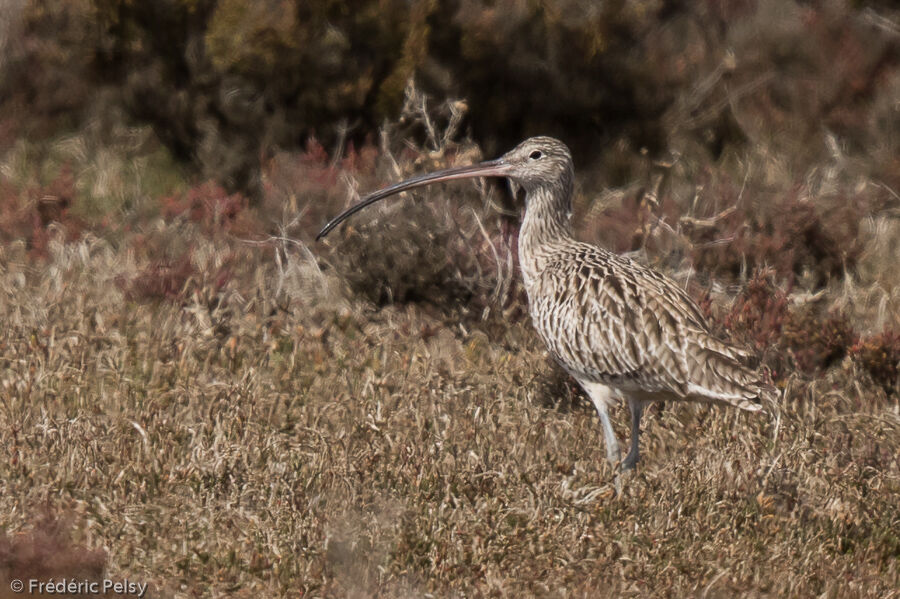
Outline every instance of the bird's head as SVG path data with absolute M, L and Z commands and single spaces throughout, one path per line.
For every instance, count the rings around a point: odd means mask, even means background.
M 527 139 L 501 157 L 496 161 L 507 165 L 507 176 L 514 195 L 519 187 L 528 192 L 540 187 L 559 188 L 562 193 L 574 178 L 572 156 L 566 145 L 560 141 L 550 137 L 541 136 Z
M 543 187 L 569 200 L 573 178 L 573 167 L 571 154 L 565 144 L 551 137 L 534 137 L 526 140 L 499 158 L 472 165 L 456 167 L 414 177 L 365 196 L 359 202 L 328 222 L 317 235 L 318 241 L 347 218 L 366 207 L 389 196 L 421 186 L 451 180 L 482 177 L 508 177 L 514 196 L 520 187 L 527 192 Z

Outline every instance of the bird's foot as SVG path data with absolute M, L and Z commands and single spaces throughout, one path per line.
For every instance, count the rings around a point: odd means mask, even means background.
M 639 459 L 639 454 L 635 451 L 630 451 L 621 463 L 621 468 L 623 471 L 634 470 Z

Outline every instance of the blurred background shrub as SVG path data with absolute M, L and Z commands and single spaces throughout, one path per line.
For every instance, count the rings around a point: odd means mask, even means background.
M 803 160 L 814 160 L 828 150 L 822 136 L 833 133 L 845 150 L 879 155 L 869 166 L 885 178 L 898 179 L 898 31 L 888 4 L 829 2 L 632 0 L 611 2 L 511 0 L 370 0 L 361 2 L 286 0 L 161 0 L 153 3 L 124 0 L 12 0 L 6 3 L 0 93 L 0 144 L 21 134 L 40 139 L 90 119 L 127 118 L 132 124 L 149 124 L 176 161 L 233 189 L 259 197 L 261 164 L 278 149 L 299 149 L 313 135 L 329 150 L 372 137 L 384 121 L 399 117 L 408 80 L 415 78 L 421 90 L 435 98 L 462 98 L 470 105 L 465 128 L 488 154 L 500 153 L 528 135 L 547 134 L 566 139 L 582 164 L 604 160 L 607 181 L 617 185 L 632 178 L 640 156 L 661 157 L 673 150 L 703 153 L 714 159 L 733 148 L 763 141 L 790 147 Z M 412 126 L 406 134 L 421 141 L 425 132 Z

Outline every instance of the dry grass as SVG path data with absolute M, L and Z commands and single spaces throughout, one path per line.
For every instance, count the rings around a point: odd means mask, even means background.
M 887 597 L 899 584 L 900 544 L 896 501 L 900 488 L 900 421 L 896 401 L 855 383 L 850 363 L 815 381 L 790 380 L 780 412 L 763 419 L 719 409 L 675 405 L 651 411 L 645 425 L 644 462 L 621 498 L 614 496 L 594 414 L 558 377 L 525 321 L 511 322 L 498 333 L 451 326 L 414 304 L 388 306 L 376 311 L 322 289 L 324 276 L 291 252 L 281 273 L 253 247 L 237 246 L 243 267 L 209 302 L 214 282 L 202 282 L 182 301 L 130 301 L 115 281 L 141 269 L 102 240 L 87 237 L 76 243 L 52 243 L 49 261 L 36 266 L 15 246 L 4 249 L 1 431 L 4 470 L 0 506 L 7 545 L 50 512 L 70 524 L 76 542 L 106 553 L 107 575 L 148 581 L 155 596 L 236 594 L 240 596 L 523 596 L 670 596 L 703 595 Z M 195 245 L 195 271 L 209 273 L 222 249 L 204 238 Z M 0 571 L 12 578 L 19 562 L 0 551 Z M 624 437 L 628 418 L 622 410 L 615 418 Z
M 2 378 L 1 383 L 0 576 L 95 576 L 105 556 L 106 576 L 150 582 L 152 596 L 575 596 L 773 596 L 890 597 L 900 585 L 900 526 L 896 506 L 900 485 L 900 415 L 894 370 L 879 354 L 896 346 L 896 336 L 864 337 L 844 358 L 809 372 L 784 373 L 785 396 L 777 412 L 762 418 L 714 408 L 670 404 L 650 411 L 645 423 L 643 464 L 616 498 L 594 413 L 545 355 L 512 290 L 503 298 L 491 294 L 505 275 L 485 262 L 486 287 L 466 295 L 376 306 L 377 297 L 354 291 L 344 275 L 360 249 L 353 237 L 387 228 L 402 240 L 380 254 L 394 256 L 395 282 L 414 270 L 425 251 L 430 259 L 452 246 L 450 222 L 462 223 L 458 236 L 475 235 L 476 221 L 456 221 L 443 203 L 421 205 L 412 214 L 408 236 L 399 224 L 361 225 L 328 246 L 313 246 L 289 207 L 268 240 L 263 220 L 214 187 L 202 186 L 160 199 L 159 216 L 124 229 L 96 227 L 73 236 L 64 224 L 32 225 L 47 235 L 40 256 L 25 238 L 2 245 Z M 477 262 L 450 262 L 459 268 L 434 281 L 434 293 L 478 276 Z M 816 300 L 828 308 L 867 294 L 835 283 Z M 747 326 L 773 329 L 772 351 L 790 365 L 794 340 L 780 341 L 770 321 L 757 319 Z M 866 269 L 887 241 L 874 233 L 858 258 Z M 450 244 L 433 249 L 419 233 L 432 221 Z M 647 243 L 648 260 L 678 265 L 689 253 L 662 253 Z M 785 295 L 785 313 L 805 314 L 802 288 Z M 487 305 L 505 304 L 509 321 L 471 308 L 472 296 Z M 475 210 L 488 239 L 501 235 L 502 223 Z M 277 167 L 311 172 L 308 154 Z M 657 226 L 647 238 L 662 241 L 673 234 Z M 621 437 L 627 433 L 627 414 L 614 415 Z M 473 193 L 459 192 L 461 205 L 478 205 Z M 742 300 L 715 309 L 744 313 Z M 358 169 L 338 165 L 335 172 L 362 177 Z M 333 210 L 345 200 L 322 195 Z M 857 314 L 877 315 L 877 301 Z M 299 238 L 280 237 L 299 226 Z M 719 301 L 730 294 L 711 286 Z M 148 199 L 134 211 L 148 214 Z

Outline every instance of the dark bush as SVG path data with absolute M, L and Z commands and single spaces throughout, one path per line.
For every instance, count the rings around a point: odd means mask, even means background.
M 785 324 L 789 317 L 789 302 L 785 293 L 771 282 L 771 278 L 757 272 L 736 299 L 722 321 L 725 328 L 743 342 L 754 347 L 758 350 L 762 350 L 778 342 Z
M 840 198 L 829 201 L 830 206 L 820 207 L 811 199 L 800 196 L 803 189 L 798 187 L 787 195 L 764 201 L 738 203 L 736 196 L 728 194 L 729 188 L 713 191 L 721 195 L 723 204 L 738 206 L 729 215 L 716 221 L 714 226 L 685 229 L 693 244 L 692 259 L 697 270 L 719 277 L 739 278 L 745 270 L 753 271 L 760 268 L 771 268 L 779 279 L 791 282 L 804 277 L 812 287 L 821 287 L 830 280 L 842 277 L 845 269 L 853 269 L 862 249 L 857 236 L 859 223 L 869 211 L 862 202 L 854 198 Z
M 571 0 L 556 3 L 431 1 L 308 2 L 296 0 L 162 0 L 154 3 L 120 0 L 27 1 L 11 28 L 0 103 L 4 113 L 29 115 L 14 128 L 46 136 L 91 117 L 107 118 L 109 104 L 124 107 L 132 120 L 150 125 L 176 158 L 196 165 L 201 175 L 259 198 L 262 192 L 260 166 L 275 148 L 298 148 L 314 133 L 330 148 L 341 146 L 347 135 L 359 143 L 401 112 L 406 84 L 413 76 L 435 98 L 464 98 L 471 107 L 466 125 L 488 154 L 499 153 L 530 134 L 551 134 L 566 139 L 580 161 L 609 163 L 606 174 L 612 185 L 633 178 L 631 156 L 696 146 L 713 158 L 760 135 L 752 124 L 764 119 L 785 132 L 787 144 L 800 140 L 803 155 L 824 152 L 824 127 L 851 141 L 853 151 L 878 153 L 881 174 L 889 174 L 895 147 L 879 147 L 871 142 L 891 126 L 890 71 L 900 60 L 900 43 L 867 22 L 862 12 L 838 2 L 825 6 L 770 2 L 611 2 L 594 4 Z M 426 134 L 421 126 L 409 128 L 408 136 L 422 142 Z M 878 123 L 868 117 L 870 106 L 882 106 Z M 0 143 L 11 121 L 0 119 Z
M 854 358 L 870 375 L 875 382 L 884 388 L 888 394 L 896 394 L 900 385 L 900 334 L 893 331 L 885 331 L 883 333 L 862 339 L 851 348 L 850 353 Z
M 811 305 L 805 305 L 791 311 L 790 316 L 783 329 L 780 344 L 790 352 L 798 369 L 807 373 L 816 374 L 837 364 L 848 354 L 858 338 L 845 314 L 834 311 L 823 313 L 821 309 Z
M 774 284 L 770 274 L 757 273 L 748 283 L 722 318 L 713 320 L 728 331 L 730 337 L 763 353 L 765 363 L 776 380 L 780 380 L 797 371 L 807 375 L 816 376 L 836 365 L 851 352 L 858 337 L 845 314 L 828 309 L 815 302 L 792 305 L 787 294 Z

